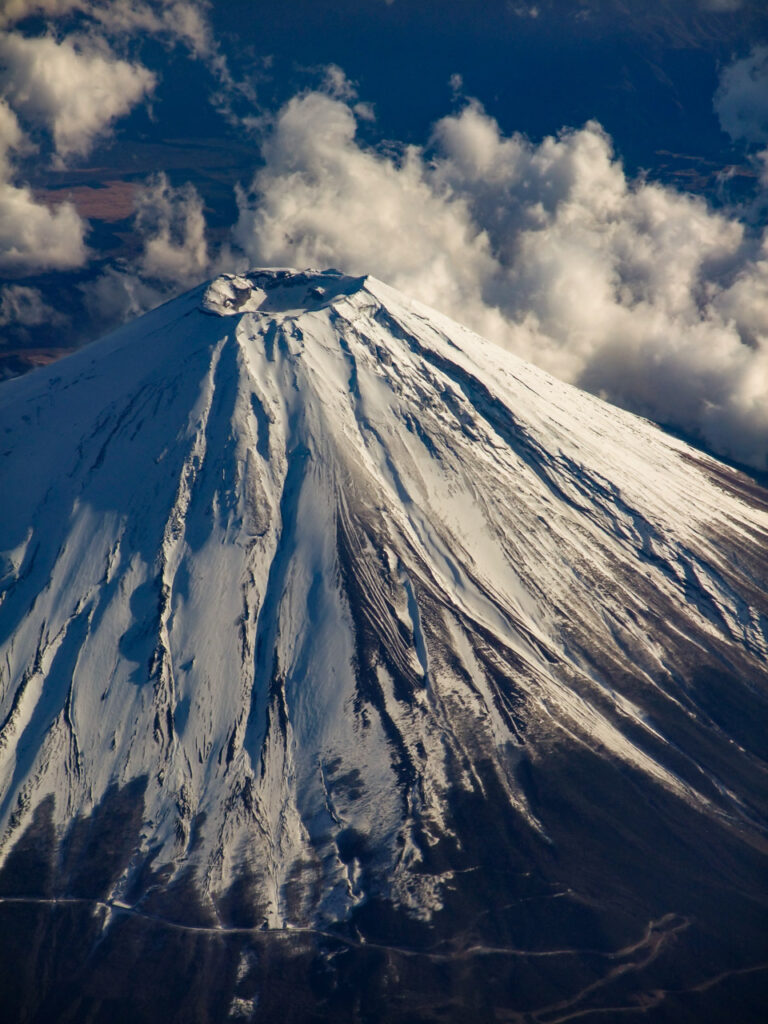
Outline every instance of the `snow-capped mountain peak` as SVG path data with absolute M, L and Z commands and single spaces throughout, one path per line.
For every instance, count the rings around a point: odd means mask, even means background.
M 98 898 L 135 907 L 183 885 L 224 926 L 237 896 L 240 916 L 265 929 L 362 927 L 368 908 L 381 905 L 428 930 L 481 910 L 487 889 L 464 879 L 503 858 L 520 860 L 515 900 L 534 898 L 519 879 L 534 870 L 540 897 L 570 886 L 569 913 L 595 895 L 589 878 L 604 870 L 614 894 L 627 880 L 613 861 L 604 815 L 614 814 L 617 834 L 634 837 L 628 864 L 646 860 L 649 828 L 669 841 L 694 828 L 716 836 L 714 847 L 750 851 L 765 845 L 765 714 L 768 644 L 766 493 L 745 478 L 639 419 L 566 385 L 370 277 L 283 269 L 222 276 L 69 358 L 0 388 L 3 500 L 0 528 L 0 824 L 6 856 L 46 807 L 57 841 L 66 842 L 72 818 L 113 822 L 118 807 L 135 825 Z M 567 834 L 582 848 L 585 875 L 571 871 Z

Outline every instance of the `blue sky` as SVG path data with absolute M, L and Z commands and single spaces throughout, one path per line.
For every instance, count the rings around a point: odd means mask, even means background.
M 77 346 L 217 272 L 259 263 L 332 264 L 354 273 L 373 272 L 567 380 L 685 433 L 725 457 L 764 469 L 768 442 L 768 21 L 762 3 L 745 0 L 604 0 L 476 3 L 471 0 L 363 0 L 205 3 L 195 0 L 5 0 L 0 26 L 0 366 L 17 366 L 19 351 Z

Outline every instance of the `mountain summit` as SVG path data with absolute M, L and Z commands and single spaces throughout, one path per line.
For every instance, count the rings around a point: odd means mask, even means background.
M 740 1024 L 760 1020 L 768 974 L 766 927 L 768 623 L 768 494 L 748 479 L 642 420 L 562 383 L 372 278 L 285 269 L 221 276 L 66 359 L 0 387 L 0 837 L 0 994 L 16 1020 L 511 1021 L 552 1024 L 572 1018 L 717 1022 L 738 1004 Z

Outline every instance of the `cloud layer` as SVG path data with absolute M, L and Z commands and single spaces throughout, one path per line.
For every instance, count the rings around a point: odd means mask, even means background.
M 264 149 L 265 166 L 256 174 L 249 194 L 240 191 L 235 240 L 253 264 L 336 266 L 353 273 L 369 272 L 432 305 L 560 376 L 626 407 L 697 436 L 716 451 L 764 467 L 768 442 L 768 241 L 749 240 L 739 220 L 712 211 L 703 201 L 647 181 L 629 182 L 605 132 L 594 122 L 535 144 L 518 135 L 506 137 L 476 102 L 437 123 L 429 151 L 407 146 L 395 157 L 371 150 L 357 141 L 353 100 L 312 91 L 292 99 L 280 113 Z

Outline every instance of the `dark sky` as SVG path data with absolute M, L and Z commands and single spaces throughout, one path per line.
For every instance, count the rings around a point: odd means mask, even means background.
M 305 81 L 302 70 L 333 62 L 358 83 L 361 96 L 375 104 L 381 132 L 411 142 L 422 142 L 432 122 L 444 114 L 451 99 L 447 81 L 455 72 L 463 76 L 466 93 L 479 99 L 507 131 L 523 131 L 535 138 L 596 117 L 619 143 L 620 150 L 632 164 L 654 168 L 659 148 L 715 159 L 727 159 L 730 148 L 711 107 L 720 65 L 767 36 L 768 18 L 760 3 L 744 4 L 736 12 L 705 11 L 697 0 L 684 0 L 619 3 L 536 3 L 409 0 L 320 3 L 303 0 L 261 5 L 242 2 L 214 6 L 213 20 L 221 36 L 253 47 L 254 57 L 272 56 L 271 73 L 264 78 L 259 89 L 269 104 L 283 100 Z

